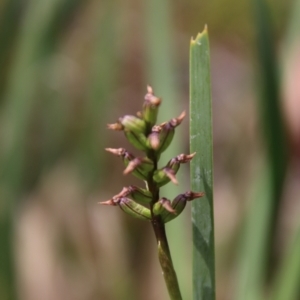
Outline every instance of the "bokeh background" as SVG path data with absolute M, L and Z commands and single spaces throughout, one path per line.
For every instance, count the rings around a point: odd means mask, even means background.
M 216 275 L 218 300 L 244 300 L 253 291 L 263 293 L 265 299 L 272 294 L 280 273 L 282 263 L 294 248 L 288 246 L 300 237 L 300 162 L 300 1 L 228 0 L 197 1 L 192 0 L 126 0 L 0 0 L 0 300 L 71 300 L 168 299 L 156 254 L 155 240 L 150 224 L 131 219 L 117 208 L 99 206 L 97 202 L 109 199 L 129 184 L 143 184 L 131 176 L 122 176 L 123 162 L 104 151 L 105 147 L 124 147 L 138 155 L 120 133 L 106 131 L 106 124 L 115 122 L 120 116 L 140 110 L 148 83 L 152 85 L 157 95 L 163 98 L 159 118 L 160 123 L 189 110 L 189 42 L 207 23 L 210 36 L 213 106 Z M 192 240 L 190 210 L 189 206 L 182 215 L 166 226 L 172 253 L 184 299 L 192 299 Z M 188 116 L 177 132 L 173 145 L 162 158 L 162 164 L 178 153 L 189 153 Z M 170 198 L 189 189 L 189 168 L 184 165 L 180 171 L 178 187 L 166 186 L 164 195 Z M 257 272 L 256 291 L 251 284 L 251 264 Z M 295 300 L 300 298 L 282 298 L 288 300 Z

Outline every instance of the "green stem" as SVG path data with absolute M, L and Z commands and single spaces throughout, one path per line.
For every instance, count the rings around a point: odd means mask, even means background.
M 156 216 L 152 213 L 152 221 L 151 221 L 156 238 L 157 242 L 158 252 L 158 256 L 162 271 L 168 291 L 171 300 L 182 300 L 181 292 L 180 291 L 176 273 L 173 264 L 169 247 L 165 229 L 165 225 L 160 216 Z M 147 185 L 153 196 L 151 207 L 151 212 L 153 207 L 153 206 L 159 199 L 159 189 L 153 180 L 153 174 L 157 169 L 157 164 L 158 160 L 157 156 L 154 151 L 148 151 L 147 155 L 154 163 L 154 170 L 150 175 L 147 181 Z
M 162 270 L 165 281 L 169 294 L 171 300 L 182 300 L 176 273 L 174 269 L 170 252 L 167 239 L 165 230 L 165 226 L 160 217 L 153 217 L 152 224 L 153 228 L 156 236 L 158 249 L 158 256 L 159 260 Z

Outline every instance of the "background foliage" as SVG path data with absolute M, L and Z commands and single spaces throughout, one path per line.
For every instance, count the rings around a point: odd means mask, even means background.
M 109 198 L 135 179 L 122 176 L 122 163 L 104 152 L 104 147 L 125 147 L 133 151 L 121 134 L 108 132 L 105 126 L 125 113 L 135 113 L 141 106 L 147 83 L 152 84 L 157 95 L 164 98 L 159 120 L 164 121 L 188 109 L 188 60 L 190 39 L 208 24 L 210 38 L 212 78 L 214 154 L 214 177 L 217 299 L 287 299 L 297 299 L 300 264 L 298 257 L 300 226 L 299 222 L 300 94 L 298 80 L 300 72 L 300 50 L 299 29 L 300 1 L 239 1 L 235 0 L 189 1 L 49 0 L 1 0 L 0 5 L 0 299 L 57 299 L 106 299 L 166 299 L 166 292 L 157 261 L 154 238 L 150 226 L 125 216 L 118 210 L 98 206 L 97 202 Z M 190 214 L 187 209 L 185 214 L 167 226 L 172 252 L 184 299 L 191 299 L 192 284 L 191 257 L 192 251 Z M 188 151 L 188 117 L 178 131 L 172 148 L 162 157 L 162 163 L 177 154 Z M 165 196 L 170 197 L 189 189 L 188 170 L 181 168 L 180 187 L 166 187 Z

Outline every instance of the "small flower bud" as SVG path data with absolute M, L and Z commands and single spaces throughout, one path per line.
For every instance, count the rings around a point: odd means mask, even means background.
M 129 194 L 132 199 L 141 204 L 149 204 L 152 200 L 153 197 L 151 192 L 145 189 L 143 189 L 132 185 L 128 187 Z
M 152 149 L 157 150 L 158 150 L 161 144 L 160 143 L 160 138 L 159 134 L 161 130 L 161 127 L 157 125 L 155 125 L 154 127 L 153 125 L 152 131 L 148 136 L 149 143 Z
M 127 130 L 125 130 L 124 133 L 128 141 L 137 149 L 142 151 L 146 151 L 149 150 L 147 138 L 143 133 L 139 133 Z
M 135 201 L 125 197 L 121 198 L 120 197 L 118 204 L 121 209 L 126 213 L 136 218 L 146 220 L 151 220 L 151 211 L 147 208 L 135 202 Z
M 187 201 L 191 201 L 197 198 L 203 197 L 206 194 L 203 192 L 196 192 L 188 191 L 184 194 L 185 196 Z
M 125 136 L 132 145 L 139 150 L 146 151 L 149 149 L 148 146 L 149 144 L 147 138 L 144 133 L 146 129 L 146 123 L 141 119 L 137 117 L 133 116 L 123 116 L 125 117 L 119 119 L 119 122 L 112 124 L 107 124 L 107 128 L 112 130 L 119 131 L 124 131 Z
M 175 157 L 174 161 L 175 159 L 175 162 L 183 163 L 187 163 L 187 162 L 191 161 L 196 154 L 196 152 L 195 152 L 191 154 L 181 154 L 176 157 Z M 171 164 L 172 166 L 172 163 Z
M 170 126 L 172 126 L 174 128 L 180 125 L 186 115 L 186 112 L 184 111 L 176 118 L 172 118 L 169 122 Z
M 122 157 L 122 159 L 126 167 L 127 168 L 123 171 L 125 175 L 131 173 L 138 178 L 145 180 L 148 178 L 150 172 L 153 170 L 154 166 L 153 162 L 148 158 L 147 157 L 141 158 L 137 158 L 123 148 L 114 149 L 112 148 L 106 148 L 105 150 L 115 155 Z
M 120 200 L 120 198 L 128 196 L 130 192 L 128 188 L 124 187 L 123 188 L 120 193 L 119 193 L 115 195 L 110 199 L 106 201 L 102 202 L 99 202 L 99 204 L 106 205 L 116 206 Z
M 149 159 L 146 157 L 144 158 L 135 158 L 129 161 L 126 168 L 123 173 L 126 175 L 133 172 L 136 176 L 142 179 L 147 179 L 148 176 L 151 171 L 153 170 L 154 166 L 153 162 Z
M 105 148 L 105 150 L 117 156 L 123 156 L 126 151 L 126 149 L 122 148 L 114 149 L 116 148 Z
M 173 170 L 177 173 L 178 169 L 179 171 L 180 164 L 185 163 L 186 163 L 192 160 L 192 158 L 196 155 L 196 151 L 195 153 L 189 154 L 190 155 L 181 154 L 170 160 L 166 166 L 167 167 L 171 168 Z
M 128 130 L 137 133 L 145 133 L 146 131 L 146 125 L 145 121 L 135 116 L 130 115 L 126 115 L 123 117 L 119 118 L 119 122 L 124 126 L 125 130 Z
M 128 197 L 126 196 L 130 195 L 130 189 L 127 187 L 123 187 L 123 188 L 120 193 L 119 193 L 112 198 L 115 199 L 119 199 L 117 198 Z
M 161 99 L 157 97 L 153 94 L 153 90 L 151 86 L 148 85 L 147 88 L 148 93 L 145 96 L 145 101 L 143 107 L 142 115 L 144 120 L 151 126 L 153 126 L 157 120 L 158 108 L 161 103 Z
M 137 167 L 141 165 L 142 162 L 140 158 L 135 158 L 132 160 L 128 162 L 130 163 L 128 163 L 126 168 L 123 172 L 124 175 L 126 175 L 130 173 L 136 169 L 137 169 Z
M 194 154 L 184 155 L 186 154 L 181 154 L 170 160 L 167 165 L 163 168 L 155 171 L 153 177 L 154 180 L 157 184 L 160 187 L 166 184 L 171 180 L 174 184 L 178 185 L 178 182 L 176 178 L 176 174 L 180 168 L 180 164 L 189 162 L 195 155 L 197 153 L 192 153 Z
M 176 127 L 181 124 L 181 123 L 185 116 L 185 112 L 183 111 L 179 117 L 171 119 L 169 122 L 165 122 L 159 125 L 156 125 L 152 127 L 152 131 L 149 136 L 150 142 L 151 147 L 159 154 L 166 150 L 172 141 L 174 136 L 175 130 Z M 154 137 L 155 137 L 153 141 L 150 140 L 153 139 L 152 135 L 152 133 Z M 157 134 L 158 136 L 159 142 L 157 142 Z
M 160 187 L 166 184 L 171 181 L 175 184 L 178 185 L 178 182 L 176 178 L 176 172 L 170 168 L 166 167 L 163 168 L 158 170 L 157 170 L 154 172 L 153 179 L 156 183 L 158 187 Z
M 161 216 L 164 222 L 165 223 L 166 223 L 172 220 L 178 216 L 184 209 L 186 205 L 187 201 L 192 201 L 192 200 L 203 196 L 204 194 L 203 192 L 197 193 L 190 191 L 187 192 L 183 194 L 179 194 L 177 197 L 176 196 L 172 202 L 171 207 L 175 210 L 176 214 L 172 213 L 168 212 L 170 211 L 165 211 L 161 212 Z
M 165 210 L 171 213 L 176 214 L 176 211 L 172 208 L 171 203 L 171 201 L 164 197 L 159 200 L 159 201 L 154 204 L 153 208 L 153 212 L 155 215 L 159 215 L 160 214 Z

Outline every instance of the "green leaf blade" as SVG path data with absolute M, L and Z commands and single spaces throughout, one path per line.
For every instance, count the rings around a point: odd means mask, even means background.
M 214 234 L 213 211 L 213 170 L 212 125 L 211 83 L 210 80 L 210 65 L 209 42 L 207 28 L 205 28 L 203 32 L 198 35 L 195 40 L 191 39 L 190 52 L 190 149 L 191 153 L 196 152 L 196 155 L 191 163 L 191 190 L 198 192 L 205 192 L 205 196 L 198 200 L 193 201 L 192 206 L 193 240 L 193 299 L 198 300 L 211 300 L 215 299 L 215 274 L 214 251 Z

